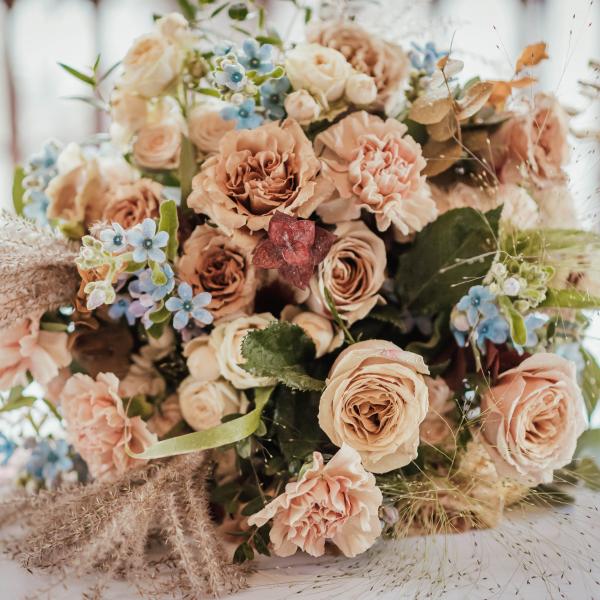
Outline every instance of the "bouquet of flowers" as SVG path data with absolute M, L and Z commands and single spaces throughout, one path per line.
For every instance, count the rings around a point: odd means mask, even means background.
M 507 507 L 522 500 L 564 498 L 559 485 L 580 480 L 597 487 L 600 473 L 592 460 L 576 454 L 581 434 L 590 444 L 598 432 L 586 431 L 599 393 L 600 367 L 583 343 L 591 309 L 599 307 L 600 236 L 580 228 L 564 168 L 569 158 L 567 113 L 551 94 L 530 94 L 535 66 L 547 56 L 544 42 L 525 47 L 509 80 L 463 77 L 463 62 L 432 45 L 403 47 L 375 36 L 350 20 L 316 21 L 306 8 L 307 41 L 291 45 L 268 26 L 264 10 L 251 2 L 219 5 L 203 0 L 197 6 L 181 1 L 185 13 L 156 17 L 154 30 L 136 40 L 120 64 L 103 73 L 99 58 L 89 71 L 61 65 L 91 90 L 85 100 L 111 116 L 110 132 L 76 144 L 50 143 L 15 172 L 13 216 L 5 214 L 0 225 L 0 363 L 0 389 L 6 391 L 1 412 L 22 411 L 37 431 L 19 454 L 10 435 L 1 442 L 6 461 L 20 460 L 18 478 L 28 492 L 9 502 L 13 513 L 38 515 L 23 545 L 29 564 L 53 567 L 69 561 L 122 573 L 143 566 L 145 543 L 160 529 L 194 592 L 231 590 L 235 578 L 218 539 L 236 540 L 233 564 L 253 559 L 256 553 L 289 556 L 300 550 L 319 557 L 332 547 L 353 558 L 381 538 L 495 527 Z M 228 17 L 234 42 L 217 35 L 211 20 Z

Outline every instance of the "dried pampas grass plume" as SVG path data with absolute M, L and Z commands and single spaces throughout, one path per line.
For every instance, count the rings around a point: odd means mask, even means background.
M 206 481 L 210 465 L 205 452 L 148 463 L 128 473 L 115 482 L 99 482 L 31 495 L 21 495 L 0 502 L 0 528 L 15 523 L 25 526 L 22 534 L 8 546 L 25 568 L 40 568 L 59 573 L 67 568 L 79 575 L 93 571 L 103 572 L 107 581 L 112 577 L 120 576 L 135 584 L 142 595 L 178 592 L 184 598 L 197 599 L 234 592 L 245 586 L 243 571 L 239 566 L 230 564 L 218 540 L 210 517 Z M 155 562 L 149 552 L 153 540 L 167 547 L 170 581 L 157 576 L 164 561 Z
M 74 261 L 78 252 L 78 247 L 48 228 L 41 228 L 29 221 L 5 212 L 0 212 L 0 328 L 9 325 L 18 319 L 28 317 L 71 304 L 79 284 L 79 278 Z

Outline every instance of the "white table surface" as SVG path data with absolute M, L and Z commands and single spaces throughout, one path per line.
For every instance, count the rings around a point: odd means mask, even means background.
M 259 563 L 259 570 L 250 577 L 250 588 L 227 600 L 287 600 L 292 597 L 320 600 L 380 598 L 385 600 L 424 599 L 463 600 L 536 599 L 600 600 L 600 495 L 581 490 L 576 505 L 550 509 L 512 509 L 498 529 L 434 538 L 411 538 L 397 542 L 380 542 L 369 552 L 356 559 L 323 558 L 317 559 L 299 555 L 293 559 L 265 559 Z M 92 577 L 85 580 L 71 580 L 58 584 L 46 576 L 27 572 L 5 556 L 0 561 L 0 600 L 22 600 L 28 599 L 79 600 L 95 581 Z M 133 589 L 121 582 L 114 582 L 103 597 L 109 600 L 132 600 L 138 597 Z

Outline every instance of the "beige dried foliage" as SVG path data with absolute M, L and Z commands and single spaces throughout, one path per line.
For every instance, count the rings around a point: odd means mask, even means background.
M 173 596 L 175 589 L 182 598 L 198 599 L 231 593 L 245 586 L 244 572 L 239 566 L 230 564 L 220 544 L 210 517 L 206 481 L 210 465 L 206 453 L 194 453 L 179 457 L 146 463 L 114 482 L 99 482 L 31 495 L 24 494 L 0 501 L 0 528 L 15 523 L 23 525 L 21 534 L 9 544 L 9 548 L 26 569 L 39 568 L 55 573 L 71 572 L 77 576 L 98 571 L 106 582 L 116 576 L 134 583 L 142 596 L 153 596 L 167 592 Z M 159 574 L 164 563 L 168 562 L 168 580 Z M 157 560 L 156 545 L 161 551 Z
M 0 212 L 0 328 L 9 325 L 17 319 L 29 317 L 70 304 L 78 288 L 79 278 L 74 261 L 78 252 L 78 246 L 70 242 L 48 228 L 41 228 L 29 221 L 5 212 Z

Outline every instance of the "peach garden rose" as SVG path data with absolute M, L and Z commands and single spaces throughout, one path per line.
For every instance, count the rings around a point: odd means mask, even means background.
M 427 165 L 420 146 L 411 136 L 406 135 L 407 127 L 395 119 L 384 120 L 363 110 L 351 114 L 317 136 L 315 140 L 315 151 L 322 159 L 324 176 L 333 183 L 338 195 L 320 206 L 317 212 L 327 224 L 359 218 L 362 208 L 375 215 L 378 231 L 386 231 L 392 224 L 402 237 L 418 231 L 437 217 L 436 207 L 422 171 Z
M 103 212 L 102 219 L 109 223 L 117 223 L 127 230 L 140 223 L 147 218 L 157 219 L 159 215 L 160 204 L 162 199 L 162 186 L 154 181 L 146 178 L 142 178 L 132 183 L 117 186 L 109 195 L 110 199 Z
M 358 451 L 366 469 L 375 473 L 384 473 L 404 466 L 416 458 L 419 441 L 419 427 L 425 418 L 428 410 L 428 390 L 424 377 L 429 371 L 421 356 L 401 349 L 391 342 L 373 339 L 349 345 L 338 357 L 330 370 L 320 402 L 319 413 L 319 425 L 336 446 L 347 444 Z
M 136 459 L 132 458 L 125 452 L 128 446 L 135 454 L 140 452 L 158 440 L 150 431 L 140 416 L 128 417 L 122 400 L 119 394 L 119 380 L 113 373 L 99 373 L 95 379 L 79 373 L 72 376 L 67 382 L 62 392 L 61 407 L 66 424 L 66 429 L 69 440 L 88 465 L 92 477 L 102 480 L 113 480 L 140 462 Z
M 518 366 L 503 373 L 498 383 L 484 394 L 481 404 L 482 420 L 482 437 L 500 474 L 531 485 L 551 482 L 554 470 L 561 468 L 570 462 L 574 454 L 577 440 L 586 428 L 585 408 L 582 393 L 577 383 L 575 365 L 570 361 L 553 353 L 538 353 L 527 358 Z
M 320 164 L 310 142 L 296 121 L 287 118 L 283 123 L 271 122 L 251 130 L 235 130 L 224 135 L 219 146 L 219 153 L 205 161 L 199 173 L 193 180 L 194 190 L 188 199 L 188 205 L 197 212 L 205 214 L 228 236 L 235 230 L 245 227 L 252 231 L 266 230 L 274 212 L 279 211 L 302 218 L 308 218 L 319 204 L 331 193 L 331 186 L 320 176 Z
M 172 169 L 177 168 L 179 164 L 181 145 L 181 126 L 176 120 L 167 118 L 160 122 L 148 124 L 140 129 L 133 146 L 133 156 L 135 161 L 139 166 L 150 169 Z
M 382 492 L 376 487 L 375 478 L 362 467 L 360 455 L 348 445 L 344 444 L 328 463 L 324 464 L 323 456 L 318 452 L 313 453 L 312 463 L 296 482 L 288 483 L 284 492 L 260 511 L 249 518 L 248 523 L 260 527 L 272 519 L 274 523 L 269 534 L 275 555 L 284 557 L 293 555 L 299 549 L 315 557 L 324 555 L 326 542 L 332 542 L 345 556 L 353 557 L 367 550 L 380 535 L 381 531 L 378 509 L 382 502 Z

